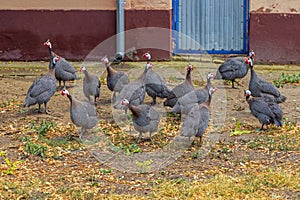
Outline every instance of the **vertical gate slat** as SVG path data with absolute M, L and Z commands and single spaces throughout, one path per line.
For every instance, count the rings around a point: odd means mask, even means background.
M 190 53 L 205 50 L 212 53 L 214 52 L 223 53 L 239 52 L 243 53 L 246 52 L 248 47 L 244 44 L 248 44 L 247 39 L 246 31 L 245 27 L 249 27 L 244 23 L 247 23 L 247 19 L 248 13 L 244 12 L 249 12 L 248 7 L 249 0 L 176 0 L 178 8 L 178 16 L 173 18 L 178 20 L 177 30 L 180 34 L 176 34 L 178 38 L 174 41 L 178 41 L 177 42 L 175 51 Z

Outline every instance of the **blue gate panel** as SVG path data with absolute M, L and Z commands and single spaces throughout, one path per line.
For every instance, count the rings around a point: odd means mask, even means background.
M 247 33 L 249 9 L 248 6 L 248 0 L 173 0 L 173 30 L 177 31 L 177 33 L 173 34 L 176 45 L 175 53 L 197 53 L 205 51 L 209 53 L 244 53 L 248 50 L 247 43 L 248 38 Z

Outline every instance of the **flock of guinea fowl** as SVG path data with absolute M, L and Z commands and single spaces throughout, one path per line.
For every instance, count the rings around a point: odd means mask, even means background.
M 188 64 L 185 81 L 179 84 L 172 89 L 169 89 L 165 81 L 153 68 L 150 53 L 146 53 L 142 56 L 148 60 L 144 70 L 138 78 L 131 83 L 126 73 L 113 69 L 107 57 L 102 58 L 101 61 L 106 65 L 107 75 L 107 88 L 113 92 L 114 109 L 124 109 L 127 117 L 127 109 L 130 109 L 134 128 L 139 134 L 137 142 L 139 143 L 143 133 L 149 132 L 151 139 L 151 134 L 157 131 L 160 119 L 160 115 L 152 105 L 156 104 L 156 97 L 165 98 L 164 106 L 171 107 L 171 112 L 180 114 L 185 116 L 180 135 L 189 138 L 198 136 L 202 142 L 202 137 L 208 126 L 210 115 L 209 108 L 213 93 L 218 89 L 211 85 L 211 79 L 222 79 L 232 81 L 232 88 L 234 88 L 235 79 L 245 77 L 250 69 L 250 75 L 249 90 L 243 91 L 252 114 L 258 119 L 261 124 L 261 130 L 271 124 L 278 126 L 282 126 L 282 121 L 283 113 L 279 103 L 285 102 L 286 97 L 280 94 L 277 88 L 271 83 L 258 76 L 253 68 L 254 56 L 255 56 L 252 49 L 246 58 L 240 57 L 230 58 L 220 65 L 215 75 L 210 72 L 207 76 L 207 83 L 203 88 L 195 89 L 192 82 L 191 74 L 193 67 Z M 61 94 L 69 98 L 70 104 L 70 116 L 71 120 L 77 127 L 81 127 L 80 137 L 90 129 L 96 126 L 98 119 L 96 108 L 96 100 L 100 95 L 101 83 L 96 75 L 88 73 L 86 67 L 80 67 L 80 72 L 84 73 L 83 86 L 83 93 L 87 99 L 82 101 L 78 100 L 72 96 L 66 88 L 65 81 L 78 79 L 75 69 L 72 65 L 52 51 L 52 43 L 48 40 L 43 44 L 48 47 L 50 55 L 49 72 L 35 80 L 28 90 L 23 106 L 39 105 L 38 113 L 40 113 L 42 103 L 45 107 L 45 113 L 49 114 L 47 107 L 47 103 L 56 91 L 56 80 L 60 81 L 58 86 L 62 89 L 61 80 L 64 84 Z M 150 105 L 144 103 L 145 94 L 148 94 L 153 100 Z M 92 102 L 91 96 L 94 98 Z

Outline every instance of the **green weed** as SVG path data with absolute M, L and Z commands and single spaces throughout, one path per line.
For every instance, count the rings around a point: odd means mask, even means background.
M 112 173 L 112 170 L 110 169 L 103 169 L 103 168 L 100 170 L 102 174 Z
M 234 130 L 231 131 L 230 136 L 238 136 L 243 134 L 247 134 L 251 133 L 251 130 L 242 130 L 243 123 L 238 120 L 239 119 L 233 118 L 234 123 L 235 121 L 235 126 Z
M 30 154 L 34 156 L 42 156 L 40 157 L 45 158 L 45 152 L 49 149 L 46 146 L 34 143 L 30 142 L 32 141 L 27 141 L 25 144 L 25 151 Z
M 46 134 L 51 128 L 55 128 L 55 123 L 51 121 L 49 121 L 43 120 L 40 124 L 39 126 L 36 121 L 32 121 L 27 124 L 27 128 L 31 130 L 36 131 L 41 138 L 42 135 L 42 137 L 46 136 Z
M 46 136 L 46 133 L 52 128 L 54 128 L 54 122 L 50 122 L 45 120 L 44 119 L 39 127 L 38 126 L 36 130 L 39 136 Z
M 300 74 L 296 74 L 290 75 L 283 73 L 282 73 L 279 78 L 274 80 L 273 82 L 275 86 L 279 88 L 279 87 L 283 87 L 285 85 L 283 84 L 290 83 L 299 83 L 300 79 Z
M 135 162 L 136 164 L 139 168 L 140 173 L 144 173 L 149 171 L 150 169 L 151 171 L 152 166 L 150 165 L 154 162 L 153 161 L 151 158 L 150 160 L 148 160 L 141 162 L 137 161 Z
M 247 148 L 258 150 L 268 149 L 270 151 L 285 151 L 283 152 L 290 151 L 299 151 L 299 140 L 298 140 L 300 132 L 297 132 L 293 134 L 284 133 L 280 135 L 269 135 L 257 137 L 254 140 L 247 143 Z
M 7 155 L 7 151 L 0 151 L 0 157 L 5 157 Z
M 125 145 L 121 144 L 120 146 L 119 144 L 119 148 L 124 151 L 125 151 L 126 155 L 130 156 L 132 152 L 133 153 L 138 153 L 142 152 L 142 150 L 139 146 L 135 144 L 131 144 Z
M 18 161 L 18 160 L 14 162 L 13 163 L 10 159 L 9 161 L 9 158 L 5 158 L 5 161 L 6 165 L 10 168 L 2 171 L 4 172 L 2 173 L 9 175 L 10 175 L 14 174 L 15 170 L 16 170 L 18 169 L 17 164 L 21 162 L 22 161 Z

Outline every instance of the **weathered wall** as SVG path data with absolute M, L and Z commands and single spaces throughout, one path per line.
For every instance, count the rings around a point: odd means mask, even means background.
M 49 38 L 53 43 L 55 52 L 71 60 L 83 60 L 97 45 L 116 34 L 116 0 L 89 0 L 85 1 L 73 0 L 55 0 L 51 1 L 37 0 L 9 0 L 11 1 L 0 0 L 0 60 L 33 60 L 48 59 L 47 49 L 42 45 L 45 40 Z M 171 0 L 156 0 L 152 1 L 140 0 L 127 0 L 125 14 L 125 30 L 128 30 L 143 27 L 158 27 L 170 29 L 171 25 Z M 170 51 L 152 50 L 153 54 L 162 59 L 170 59 Z M 172 33 L 160 36 L 170 42 Z M 171 42 L 163 43 L 163 49 L 170 49 Z M 159 38 L 150 38 L 153 40 L 160 40 L 159 35 L 155 36 Z M 115 45 L 109 49 L 114 52 Z
M 278 13 L 299 13 L 300 11 L 300 1 L 298 0 L 250 0 L 250 11 L 253 12 L 259 12 Z
M 42 9 L 49 10 L 61 10 L 59 9 L 68 10 L 72 10 L 76 9 L 83 10 L 116 10 L 116 0 L 53 0 L 49 1 L 43 0 L 0 0 L 0 9 L 5 10 L 26 10 L 31 9 L 38 10 Z M 146 0 L 125 0 L 125 9 L 135 9 L 144 10 L 159 9 L 164 10 L 172 8 L 172 0 L 150 0 L 152 1 Z
M 250 11 L 251 9 L 250 22 L 250 48 L 254 49 L 256 53 L 256 57 L 255 61 L 258 63 L 268 63 L 289 64 L 291 63 L 296 64 L 300 64 L 300 0 L 251 0 Z
M 256 53 L 256 57 L 255 58 L 256 62 L 264 63 L 295 64 L 300 64 L 300 15 L 298 14 L 257 13 L 251 13 L 250 34 L 250 48 L 254 49 Z

